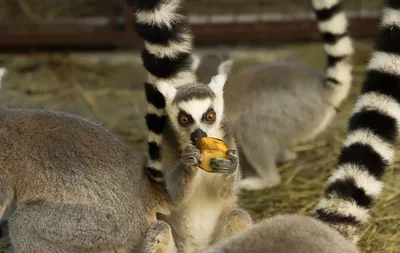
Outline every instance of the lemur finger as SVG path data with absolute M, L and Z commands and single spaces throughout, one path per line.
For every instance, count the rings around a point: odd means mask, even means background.
M 231 150 L 227 150 L 227 154 L 230 160 L 235 161 L 236 161 L 240 158 L 239 157 L 236 150 L 230 149 Z
M 217 158 L 212 158 L 210 162 L 210 166 L 213 170 L 214 172 L 225 173 L 232 173 L 236 170 L 237 166 L 237 164 L 229 160 Z

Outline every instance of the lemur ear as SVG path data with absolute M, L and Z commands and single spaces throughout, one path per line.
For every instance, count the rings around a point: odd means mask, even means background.
M 2 86 L 3 77 L 6 75 L 7 71 L 5 68 L 0 68 L 0 89 Z
M 232 59 L 228 59 L 230 60 L 226 60 L 220 63 L 218 67 L 218 74 L 223 74 L 227 75 L 230 74 L 232 67 L 233 63 L 234 65 L 234 60 Z
M 201 57 L 196 54 L 192 54 L 191 57 L 192 62 L 191 63 L 191 68 L 193 71 L 197 71 L 198 68 L 200 64 L 201 59 L 199 58 Z
M 158 90 L 164 97 L 167 101 L 172 101 L 174 98 L 176 94 L 177 90 L 170 83 L 161 81 L 163 82 L 157 82 L 156 86 Z
M 217 75 L 212 77 L 211 81 L 209 84 L 209 86 L 215 94 L 219 94 L 222 93 L 224 85 L 225 85 L 227 79 L 227 75 L 225 74 L 219 74 Z

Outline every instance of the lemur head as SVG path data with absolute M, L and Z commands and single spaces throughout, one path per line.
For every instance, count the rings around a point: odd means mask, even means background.
M 222 138 L 222 128 L 221 123 L 224 112 L 223 88 L 227 78 L 226 74 L 221 74 L 213 77 L 208 85 L 200 83 L 184 85 L 176 88 L 170 83 L 162 82 L 158 83 L 157 88 L 163 95 L 166 101 L 166 109 L 171 125 L 177 136 L 179 144 L 183 147 L 190 143 L 194 143 L 198 138 L 205 137 L 209 137 Z

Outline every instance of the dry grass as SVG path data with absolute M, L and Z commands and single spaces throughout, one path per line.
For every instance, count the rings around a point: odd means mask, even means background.
M 1 103 L 14 107 L 24 107 L 46 108 L 74 113 L 102 122 L 132 144 L 144 150 L 146 133 L 143 116 L 145 110 L 144 95 L 141 89 L 145 76 L 136 54 L 123 52 L 106 55 L 74 55 L 69 57 L 60 54 L 4 55 L 0 57 L 10 72 L 0 93 Z M 256 220 L 280 213 L 309 213 L 317 201 L 325 186 L 325 180 L 334 167 L 346 132 L 347 121 L 353 107 L 354 101 L 363 78 L 365 64 L 369 58 L 371 43 L 357 43 L 357 50 L 355 60 L 355 85 L 349 97 L 330 128 L 313 142 L 297 147 L 300 156 L 296 161 L 287 163 L 280 166 L 283 182 L 280 186 L 272 189 L 251 193 L 244 193 L 240 199 L 240 204 L 248 210 Z M 387 172 L 384 178 L 385 183 L 384 192 L 373 211 L 373 218 L 364 229 L 360 244 L 363 253 L 383 253 L 400 252 L 400 183 L 400 159 Z M 321 45 L 316 43 L 302 45 L 268 46 L 268 49 L 253 49 L 247 54 L 247 58 L 239 59 L 233 70 L 236 71 L 252 63 L 267 59 L 271 60 L 290 55 L 294 56 L 314 66 L 323 66 L 324 58 Z M 243 54 L 233 53 L 238 56 Z

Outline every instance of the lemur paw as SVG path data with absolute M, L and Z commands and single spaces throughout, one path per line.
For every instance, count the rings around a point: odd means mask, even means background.
M 141 251 L 144 253 L 160 253 L 158 252 L 164 253 L 169 252 L 168 250 L 171 246 L 172 243 L 173 245 L 173 240 L 170 226 L 166 223 L 162 221 L 159 221 L 155 222 L 151 225 L 143 242 L 144 244 L 144 249 Z
M 199 165 L 201 162 L 201 154 L 199 150 L 193 145 L 192 144 L 188 144 L 184 149 L 182 152 L 181 157 L 182 162 L 185 166 L 189 167 L 193 167 Z
M 280 184 L 281 180 L 279 176 L 274 178 L 264 179 L 256 177 L 247 178 L 243 179 L 239 182 L 239 187 L 244 190 L 251 191 L 260 190 L 274 187 Z
M 225 159 L 217 158 L 212 158 L 210 162 L 210 167 L 211 167 L 213 171 L 220 173 L 225 173 L 230 174 L 234 173 L 237 169 L 239 164 L 239 158 L 237 154 L 236 150 L 228 150 L 227 153 L 229 160 Z

